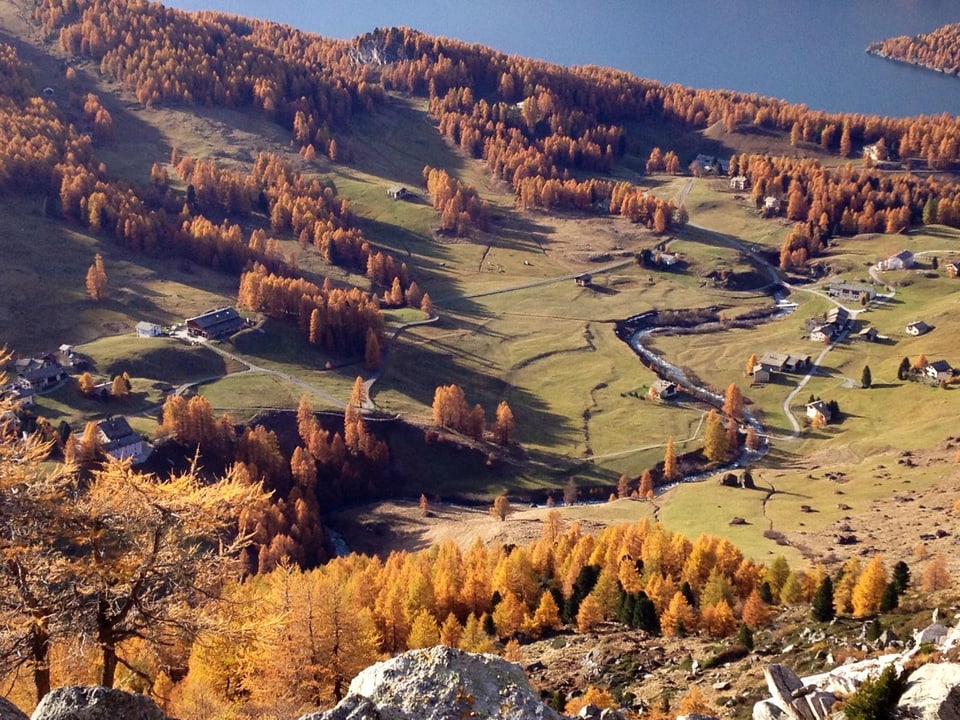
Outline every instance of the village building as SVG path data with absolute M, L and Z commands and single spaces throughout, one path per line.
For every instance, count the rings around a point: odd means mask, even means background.
M 146 338 L 157 337 L 162 334 L 162 330 L 161 326 L 156 324 L 145 321 L 139 321 L 135 327 L 136 335 L 139 338 Z
M 913 253 L 908 250 L 903 250 L 898 253 L 885 259 L 881 260 L 878 264 L 879 270 L 906 270 L 912 268 L 915 263 L 915 258 Z
M 906 326 L 905 331 L 908 335 L 915 336 L 923 335 L 931 331 L 933 329 L 923 321 L 918 320 L 910 323 Z
M 827 323 L 816 327 L 812 330 L 809 336 L 810 340 L 815 342 L 826 343 L 830 342 L 838 335 L 839 331 L 837 327 L 831 323 Z
M 715 156 L 711 156 L 703 154 L 698 154 L 691 165 L 697 174 L 727 174 L 729 163 Z
M 34 405 L 36 392 L 30 384 L 22 380 L 16 381 L 0 387 L 0 398 L 9 401 L 14 404 L 19 408 L 27 408 Z
M 403 199 L 409 196 L 409 192 L 406 187 L 397 185 L 398 186 L 393 186 L 387 189 L 387 194 L 391 199 L 395 200 Z
M 235 308 L 227 307 L 209 311 L 203 314 L 186 320 L 187 331 L 191 335 L 211 339 L 229 336 L 237 332 L 245 326 L 245 320 L 239 314 Z
M 760 364 L 754 366 L 751 374 L 752 376 L 752 385 L 760 385 L 768 383 L 772 380 L 772 373 L 768 370 L 764 369 Z
M 40 358 L 30 358 L 17 360 L 15 364 L 15 371 L 20 380 L 25 383 L 37 393 L 41 393 L 54 387 L 67 377 L 67 373 L 64 367 L 60 365 L 55 355 L 51 354 Z
M 958 277 L 958 274 L 960 274 L 960 263 L 955 262 L 946 264 L 945 269 L 949 277 L 954 278 Z
M 648 396 L 652 399 L 669 399 L 675 397 L 678 392 L 678 387 L 675 382 L 659 379 L 652 384 Z
M 812 364 L 811 356 L 807 355 L 790 355 L 783 353 L 766 351 L 758 360 L 754 370 L 755 374 L 758 367 L 762 370 L 772 373 L 802 373 L 808 371 Z
M 928 363 L 924 368 L 924 374 L 929 378 L 938 382 L 944 381 L 948 381 L 953 378 L 954 371 L 949 362 L 945 360 L 938 360 Z
M 840 330 L 846 329 L 850 322 L 850 313 L 844 308 L 835 306 L 828 311 L 825 317 L 828 324 L 833 324 Z
M 771 215 L 779 212 L 781 204 L 780 199 L 774 196 L 766 196 L 764 199 L 764 204 L 763 206 L 765 214 Z
M 587 287 L 591 285 L 592 281 L 592 276 L 588 273 L 583 273 L 578 275 L 574 278 L 576 285 L 580 287 Z
M 823 425 L 828 424 L 832 418 L 832 414 L 827 404 L 820 400 L 816 400 L 806 405 L 806 415 L 814 422 Z
M 863 341 L 870 342 L 875 342 L 878 337 L 878 332 L 875 327 L 869 326 L 860 330 L 857 334 L 857 338 Z
M 864 295 L 868 301 L 872 301 L 876 296 L 876 289 L 873 285 L 865 283 L 857 283 L 841 280 L 827 284 L 827 290 L 828 296 L 844 300 L 850 300 L 859 301 Z
M 730 178 L 730 189 L 737 191 L 743 191 L 747 189 L 748 185 L 748 180 L 746 176 L 742 175 L 738 175 Z
M 97 423 L 98 437 L 105 452 L 115 458 L 120 459 L 132 458 L 134 462 L 142 461 L 146 456 L 149 446 L 145 446 L 144 438 L 131 428 L 127 420 L 123 417 L 109 417 Z

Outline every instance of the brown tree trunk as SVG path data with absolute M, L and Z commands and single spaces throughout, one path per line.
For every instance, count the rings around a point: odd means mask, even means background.
M 112 624 L 107 616 L 107 609 L 105 603 L 101 600 L 98 608 L 97 625 L 97 638 L 102 656 L 102 667 L 100 684 L 111 689 L 114 684 L 117 664 L 116 641 Z
M 46 618 L 36 618 L 31 635 L 31 650 L 33 661 L 33 673 L 37 702 L 50 692 L 51 686 L 49 660 L 49 642 L 50 638 Z

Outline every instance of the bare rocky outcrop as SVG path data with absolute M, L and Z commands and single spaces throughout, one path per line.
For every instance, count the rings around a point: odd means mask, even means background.
M 960 663 L 930 663 L 919 668 L 911 674 L 907 687 L 898 704 L 898 715 L 906 720 L 960 720 Z
M 564 717 L 544 705 L 530 684 L 521 667 L 493 655 L 473 654 L 442 646 L 410 651 L 365 669 L 350 684 L 348 696 L 335 708 L 326 712 L 304 715 L 299 720 L 460 720 L 465 717 L 495 720 L 560 720 Z
M 774 664 L 766 667 L 764 673 L 772 698 L 769 702 L 784 712 L 786 717 L 796 720 L 822 720 L 830 715 L 831 709 L 837 698 L 834 694 L 820 690 L 814 685 L 805 685 L 794 671 L 784 665 Z
M 149 697 L 100 686 L 88 687 L 76 686 L 60 687 L 47 694 L 40 702 L 32 715 L 30 720 L 170 720 Z
M 29 720 L 29 717 L 11 702 L 5 698 L 0 697 L 0 720 Z

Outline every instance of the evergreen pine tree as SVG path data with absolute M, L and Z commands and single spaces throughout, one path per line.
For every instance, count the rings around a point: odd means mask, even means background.
M 812 614 L 814 619 L 821 622 L 828 622 L 835 617 L 833 583 L 829 576 L 823 578 L 823 580 L 814 595 L 812 602 Z
M 892 579 L 885 587 L 880 603 L 879 608 L 880 612 L 890 612 L 899 606 L 899 594 L 896 581 Z
M 892 663 L 886 667 L 876 679 L 867 679 L 843 706 L 843 712 L 848 720 L 890 720 L 894 717 L 899 699 L 905 688 L 906 682 L 905 678 L 900 676 Z
M 910 583 L 910 573 L 909 566 L 905 562 L 901 560 L 894 565 L 892 573 L 893 581 L 896 585 L 899 594 L 902 595 L 906 590 Z

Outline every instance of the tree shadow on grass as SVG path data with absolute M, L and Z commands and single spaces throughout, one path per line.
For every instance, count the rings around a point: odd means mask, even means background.
M 390 356 L 380 380 L 374 387 L 374 400 L 377 394 L 388 391 L 400 394 L 426 408 L 431 408 L 437 386 L 455 384 L 462 388 L 469 406 L 480 403 L 487 415 L 488 421 L 492 421 L 494 411 L 501 400 L 506 400 L 516 419 L 519 441 L 536 433 L 536 444 L 550 446 L 571 445 L 579 440 L 579 422 L 552 411 L 544 400 L 525 389 L 508 383 L 502 376 L 502 367 L 493 359 L 466 352 L 454 342 L 429 340 L 419 343 L 406 342 L 402 340 L 390 348 Z

